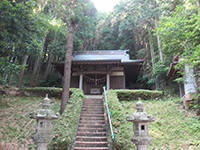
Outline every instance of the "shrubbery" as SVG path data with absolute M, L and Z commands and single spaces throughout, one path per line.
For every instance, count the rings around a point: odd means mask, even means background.
M 163 92 L 162 91 L 158 91 L 144 90 L 115 90 L 117 94 L 117 96 L 120 101 L 123 100 L 138 100 L 139 98 L 143 100 L 157 99 L 161 99 L 163 95 Z
M 131 134 L 130 136 L 129 130 L 133 130 L 132 129 L 128 129 L 126 125 L 126 114 L 124 114 L 123 108 L 118 98 L 117 97 L 117 92 L 114 90 L 111 90 L 107 91 L 107 96 L 109 108 L 109 110 L 111 114 L 112 123 L 113 127 L 113 130 L 116 135 L 116 141 L 112 140 L 111 143 L 112 147 L 116 147 L 117 150 L 127 149 L 131 147 L 130 144 L 130 140 Z
M 53 131 L 55 136 L 54 138 L 49 145 L 49 150 L 61 150 L 68 149 L 72 146 L 76 131 L 77 125 L 79 118 L 80 113 L 82 104 L 82 100 L 84 96 L 83 91 L 79 89 L 71 89 L 72 93 L 65 109 L 62 115 L 59 119 L 58 121 L 54 121 L 54 131 Z
M 45 97 L 45 96 L 47 93 L 49 98 L 50 97 L 61 98 L 62 94 L 62 88 L 48 87 L 37 87 L 33 88 L 23 88 L 19 89 L 19 92 L 23 93 L 26 92 L 30 94 L 32 96 L 40 96 Z M 70 88 L 70 95 L 74 92 L 76 91 L 76 93 L 78 89 L 74 88 Z M 83 96 L 83 93 L 82 94 Z

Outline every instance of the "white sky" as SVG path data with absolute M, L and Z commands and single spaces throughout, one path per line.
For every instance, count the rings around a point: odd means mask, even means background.
M 91 0 L 94 4 L 97 10 L 103 12 L 107 12 L 112 11 L 112 10 L 114 7 L 120 0 Z

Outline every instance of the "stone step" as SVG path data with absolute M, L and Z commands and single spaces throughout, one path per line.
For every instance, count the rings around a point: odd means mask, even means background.
M 82 118 L 87 119 L 87 118 L 92 119 L 96 119 L 94 120 L 100 119 L 100 120 L 104 119 L 104 115 L 102 114 L 81 114 L 80 119 Z
M 86 108 L 84 108 L 80 111 L 103 111 L 103 109 L 99 109 L 91 108 L 84 109 Z
M 104 117 L 104 114 L 82 114 L 79 116 L 84 117 Z
M 103 116 L 97 117 L 86 116 L 82 116 L 81 115 L 80 120 L 105 120 Z
M 97 124 L 95 123 L 103 124 L 101 123 L 105 124 L 105 120 L 80 120 L 79 123 L 83 123 L 92 124 Z
M 106 128 L 92 128 L 82 127 L 78 127 L 78 132 L 106 132 Z
M 76 139 L 74 147 L 74 150 L 99 150 L 103 149 L 108 150 L 108 144 L 107 139 L 106 126 L 104 114 L 104 104 L 102 100 L 102 99 L 95 100 L 91 99 L 84 99 L 81 112 L 80 117 Z
M 104 110 L 103 107 L 82 107 L 82 110 Z
M 108 147 L 74 147 L 74 150 L 108 150 Z
M 102 103 L 101 105 L 97 105 L 92 107 L 89 105 L 82 105 L 82 108 L 103 108 Z
M 76 141 L 75 143 L 75 147 L 108 147 L 108 142 L 94 142 L 80 141 Z
M 103 101 L 101 100 L 96 101 L 90 100 L 92 101 L 88 100 L 85 100 L 87 101 L 83 101 L 83 103 L 101 103 L 102 105 Z
M 107 126 L 104 124 L 84 124 L 80 123 L 82 124 L 79 123 L 79 127 L 83 127 L 92 128 L 105 128 Z
M 90 107 L 98 107 L 104 105 L 101 103 L 83 103 L 84 108 L 85 106 Z
M 78 131 L 77 134 L 77 136 L 89 136 L 93 137 L 98 136 L 99 137 L 106 136 L 106 132 L 84 132 Z
M 99 141 L 106 142 L 107 141 L 107 137 L 105 136 L 100 137 L 98 136 L 94 137 L 96 136 L 90 137 L 92 136 L 77 136 L 76 139 L 76 141 L 88 141 L 95 142 Z
M 99 115 L 103 114 L 103 111 L 82 111 L 81 114 L 83 115 L 87 115 L 88 114 L 89 115 L 94 114 L 95 115 Z
M 94 99 L 86 98 L 83 100 L 88 101 L 102 101 L 102 99 Z

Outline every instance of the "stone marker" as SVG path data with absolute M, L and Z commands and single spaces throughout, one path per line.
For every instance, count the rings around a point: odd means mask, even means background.
M 36 131 L 32 136 L 33 141 L 35 142 L 37 146 L 37 150 L 47 150 L 47 146 L 52 139 L 53 139 L 54 135 L 52 133 L 53 128 L 52 124 L 52 120 L 54 119 L 58 119 L 60 116 L 60 114 L 58 113 L 56 113 L 49 108 L 50 106 L 50 99 L 48 97 L 48 93 L 42 102 L 42 109 L 39 109 L 30 114 L 30 116 L 29 117 L 33 119 L 37 119 L 36 127 Z
M 151 142 L 152 138 L 149 136 L 148 135 L 148 129 L 147 122 L 151 122 L 154 121 L 154 116 L 145 112 L 143 112 L 144 108 L 144 104 L 140 101 L 136 103 L 136 106 L 137 112 L 133 113 L 130 117 L 129 115 L 126 116 L 126 120 L 134 123 L 133 128 L 134 132 L 134 136 L 131 137 L 131 141 L 136 144 L 137 148 L 137 150 L 146 150 L 148 144 Z

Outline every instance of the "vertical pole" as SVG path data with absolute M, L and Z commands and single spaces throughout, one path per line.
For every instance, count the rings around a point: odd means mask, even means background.
M 79 81 L 79 89 L 82 89 L 83 85 L 83 74 L 80 74 Z
M 107 84 L 106 82 L 107 86 L 107 90 L 111 89 L 110 88 L 110 76 L 111 75 L 107 74 Z

